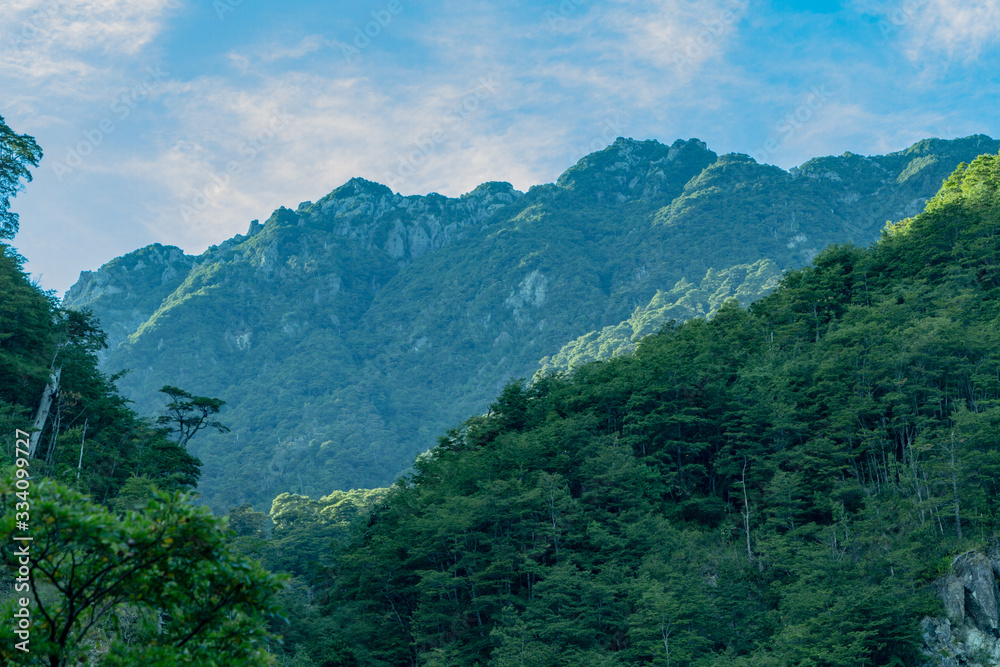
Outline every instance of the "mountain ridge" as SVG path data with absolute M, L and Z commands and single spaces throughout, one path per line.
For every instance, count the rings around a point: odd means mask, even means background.
M 889 156 L 816 158 L 789 172 L 736 154 L 717 155 L 698 139 L 664 144 L 620 138 L 606 149 L 582 158 L 555 182 L 519 192 L 506 182 L 488 182 L 455 199 L 436 194 L 403 196 L 371 181 L 354 178 L 316 201 L 276 210 L 267 220 L 193 258 L 167 246 L 146 246 L 84 276 L 65 296 L 67 306 L 93 309 L 117 345 L 101 357 L 106 370 L 134 369 L 120 385 L 142 408 L 155 409 L 158 386 L 173 384 L 228 400 L 233 437 L 206 437 L 195 453 L 206 462 L 202 488 L 207 502 L 221 508 L 247 501 L 262 503 L 282 490 L 324 496 L 334 489 L 386 485 L 447 426 L 483 409 L 509 379 L 532 376 L 543 358 L 553 357 L 578 337 L 626 322 L 638 308 L 648 308 L 641 329 L 648 330 L 669 313 L 706 314 L 714 307 L 689 289 L 674 292 L 681 280 L 700 286 L 713 274 L 768 259 L 771 273 L 735 272 L 749 282 L 724 287 L 744 303 L 763 295 L 770 275 L 805 264 L 829 243 L 874 241 L 884 222 L 929 199 L 954 168 L 985 149 L 1000 150 L 997 141 L 978 135 L 964 139 L 924 141 Z M 611 353 L 634 344 L 615 333 Z M 662 293 L 677 294 L 680 311 L 663 302 Z M 308 368 L 307 377 L 293 377 L 292 368 Z M 571 366 L 576 352 L 560 357 Z

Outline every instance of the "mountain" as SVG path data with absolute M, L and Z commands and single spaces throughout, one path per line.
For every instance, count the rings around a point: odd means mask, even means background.
M 540 364 L 555 369 L 631 348 L 631 336 L 656 330 L 666 319 L 711 313 L 730 294 L 747 304 L 773 288 L 781 271 L 805 265 L 830 243 L 875 241 L 885 223 L 915 214 L 957 164 L 1000 149 L 996 140 L 980 135 L 950 141 L 931 139 L 887 156 L 819 157 L 787 172 L 736 154 L 718 156 L 698 139 L 665 144 L 625 139 L 580 160 L 552 184 L 534 186 L 525 194 L 504 183 L 487 183 L 460 197 L 398 195 L 378 184 L 356 178 L 317 201 L 275 211 L 268 220 L 194 258 L 173 247 L 148 246 L 84 274 L 63 299 L 67 307 L 92 309 L 114 342 L 101 361 L 105 371 L 131 370 L 118 384 L 146 412 L 158 409 L 157 391 L 164 383 L 228 401 L 222 418 L 233 429 L 230 435 L 198 435 L 191 449 L 205 463 L 200 487 L 204 500 L 220 511 L 247 502 L 261 504 L 285 490 L 320 497 L 335 489 L 383 487 L 409 466 L 415 454 L 431 447 L 444 428 L 482 411 L 510 379 L 533 376 Z M 589 347 L 594 335 L 608 343 Z
M 1000 665 L 1000 326 L 1000 155 L 984 155 L 956 170 L 922 212 L 888 228 L 874 246 L 829 246 L 802 269 L 787 272 L 778 288 L 745 309 L 729 300 L 713 316 L 667 326 L 642 340 L 635 352 L 577 367 L 572 373 L 507 384 L 485 414 L 466 419 L 415 461 L 414 472 L 379 498 L 345 538 L 320 514 L 327 503 L 283 495 L 272 513 L 285 519 L 270 548 L 284 559 L 329 534 L 326 567 L 309 573 L 297 562 L 294 627 L 309 628 L 284 647 L 287 658 L 342 665 L 460 665 L 749 667 L 810 666 L 986 667 Z

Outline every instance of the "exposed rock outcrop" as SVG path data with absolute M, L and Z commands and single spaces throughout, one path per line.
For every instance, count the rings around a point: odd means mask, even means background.
M 925 618 L 921 625 L 924 642 L 924 652 L 929 657 L 923 667 L 992 667 L 1000 665 L 1000 608 L 998 590 L 998 578 L 1000 574 L 1000 542 L 995 542 L 989 549 L 965 553 L 955 558 L 952 564 L 953 573 L 936 582 L 936 591 L 944 606 L 945 617 Z

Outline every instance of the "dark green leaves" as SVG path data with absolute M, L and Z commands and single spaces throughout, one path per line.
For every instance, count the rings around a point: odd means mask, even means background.
M 0 240 L 13 238 L 18 229 L 18 215 L 10 210 L 10 200 L 22 188 L 21 179 L 31 182 L 32 178 L 28 166 L 37 167 L 43 152 L 32 136 L 25 134 L 19 135 L 6 124 L 0 116 Z

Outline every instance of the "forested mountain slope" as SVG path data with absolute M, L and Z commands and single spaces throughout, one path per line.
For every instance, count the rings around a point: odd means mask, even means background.
M 6 244 L 0 242 L 0 429 L 9 435 L 39 424 L 40 434 L 33 439 L 34 473 L 73 483 L 101 503 L 113 499 L 130 476 L 145 476 L 167 491 L 191 489 L 197 484 L 200 462 L 168 437 L 149 420 L 138 417 L 115 387 L 112 379 L 99 372 L 95 353 L 104 347 L 106 336 L 89 316 L 61 308 L 55 298 L 34 286 L 23 269 L 24 259 Z M 38 421 L 39 407 L 47 393 L 50 398 L 46 419 Z M 6 438 L 2 453 L 13 461 L 15 453 L 11 437 Z M 81 453 L 81 440 L 87 445 Z
M 0 565 L 6 572 L 0 581 L 0 613 L 9 618 L 25 618 L 30 624 L 4 623 L 0 629 L 0 665 L 138 664 L 273 665 L 265 646 L 274 639 L 266 630 L 265 615 L 278 613 L 273 599 L 283 583 L 257 564 L 231 551 L 224 523 L 177 491 L 190 491 L 197 484 L 200 462 L 151 418 L 141 418 L 115 389 L 113 380 L 98 371 L 96 354 L 107 338 L 87 315 L 60 308 L 56 300 L 31 282 L 23 269 L 23 257 L 0 241 L 0 429 L 4 434 L 0 454 L 0 539 L 5 545 Z
M 206 463 L 200 489 L 208 502 L 221 511 L 244 501 L 263 503 L 284 490 L 321 496 L 335 489 L 384 486 L 446 427 L 482 410 L 510 378 L 531 377 L 544 357 L 550 366 L 564 366 L 631 346 L 621 328 L 593 350 L 559 349 L 580 335 L 621 325 L 646 334 L 666 319 L 708 313 L 731 294 L 747 303 L 771 288 L 782 270 L 804 265 L 829 243 L 874 241 L 885 222 L 914 214 L 959 162 L 998 150 L 998 142 L 983 135 L 953 141 L 927 140 L 899 153 L 872 157 L 852 155 L 814 159 L 789 172 L 736 155 L 717 156 L 698 140 L 661 143 L 620 139 L 605 150 L 585 157 L 553 183 L 519 193 L 505 183 L 488 183 L 459 198 L 397 195 L 380 185 L 356 178 L 318 201 L 277 211 L 265 222 L 195 258 L 161 245 L 142 249 L 85 274 L 66 296 L 67 306 L 92 308 L 115 344 L 103 360 L 105 370 L 132 369 L 119 384 L 145 410 L 154 410 L 156 391 L 165 383 L 226 400 L 231 434 L 207 436 L 192 450 Z
M 324 639 L 298 645 L 316 664 L 363 665 L 664 665 L 710 667 L 998 664 L 994 571 L 1000 530 L 1000 156 L 990 154 L 958 168 L 921 214 L 891 226 L 870 249 L 841 244 L 821 252 L 808 267 L 786 274 L 777 290 L 745 309 L 729 301 L 710 319 L 693 319 L 644 339 L 634 353 L 506 387 L 485 415 L 471 418 L 416 461 L 414 475 L 396 484 L 317 580 L 324 594 L 300 610 Z M 984 633 L 957 658 L 952 646 L 921 635 L 921 628 L 948 628 L 947 613 L 957 628 L 964 617 L 980 624 Z M 932 585 L 954 567 L 959 576 L 943 580 L 945 610 Z

